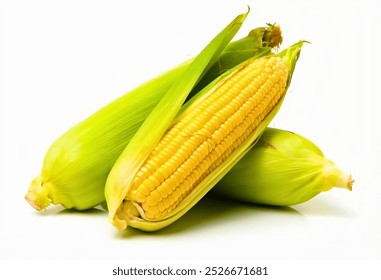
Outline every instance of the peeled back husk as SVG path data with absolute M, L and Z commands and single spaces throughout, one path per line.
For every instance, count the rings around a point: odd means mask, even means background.
M 243 156 L 251 147 L 279 110 L 291 81 L 292 75 L 304 41 L 300 41 L 276 55 L 270 55 L 257 59 L 249 59 L 226 74 L 219 77 L 200 92 L 183 107 L 179 109 L 178 96 L 173 93 L 187 94 L 183 87 L 177 87 L 176 91 L 168 92 L 139 129 L 113 167 L 106 183 L 105 191 L 110 221 L 117 229 L 122 230 L 129 226 L 146 231 L 155 231 L 167 226 L 176 221 L 197 203 Z M 216 92 L 224 101 L 213 103 L 219 108 L 218 114 L 214 110 L 215 106 L 208 107 L 199 115 L 219 114 L 233 116 L 234 125 L 227 124 L 225 116 L 223 128 L 218 133 L 228 133 L 230 128 L 239 137 L 236 142 L 228 142 L 229 148 L 224 147 L 223 156 L 209 160 L 208 154 L 221 151 L 217 141 L 213 140 L 211 135 L 215 131 L 208 129 L 209 125 L 213 126 L 215 119 L 210 123 L 206 118 L 206 122 L 193 120 L 193 112 L 198 112 L 204 101 L 208 104 Z M 197 131 L 190 133 L 179 133 L 177 139 L 162 137 L 176 133 L 178 127 L 184 127 L 185 131 Z M 176 153 L 167 158 L 167 152 L 157 157 L 152 155 L 162 149 L 156 147 L 165 147 L 165 151 L 169 150 Z M 140 184 L 140 176 L 148 169 L 153 175 Z M 193 71 L 187 71 L 182 82 L 187 83 L 193 78 Z M 239 108 L 233 109 L 241 102 L 247 102 L 242 107 L 247 115 L 241 115 Z M 177 111 L 181 112 L 172 122 L 169 117 L 176 117 L 167 113 Z M 198 136 L 203 144 L 194 144 L 193 140 L 185 141 Z M 226 84 L 229 89 L 226 99 L 223 93 Z M 227 142 L 235 137 L 229 134 L 226 138 Z M 194 165 L 204 168 L 201 174 Z M 195 169 L 189 168 L 187 164 L 172 168 L 186 162 Z M 184 146 L 177 148 L 177 143 L 183 142 Z M 200 162 L 204 156 L 206 160 L 205 164 Z M 192 180 L 191 187 L 186 183 Z M 195 152 L 188 153 L 193 147 Z M 223 106 L 227 100 L 233 100 Z M 204 151 L 199 153 L 198 147 Z M 177 176 L 172 175 L 178 170 Z M 204 170 L 206 165 L 211 167 Z M 162 164 L 162 159 L 167 162 Z

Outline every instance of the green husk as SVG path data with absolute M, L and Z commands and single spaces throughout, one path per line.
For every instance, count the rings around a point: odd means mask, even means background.
M 211 191 L 210 195 L 223 197 L 240 201 L 275 206 L 290 206 L 308 201 L 320 193 L 336 187 L 352 190 L 353 179 L 351 175 L 336 167 L 332 161 L 326 158 L 318 146 L 308 139 L 298 134 L 283 130 L 274 128 L 267 128 L 256 144 L 218 183 Z
M 89 117 L 76 125 L 59 137 L 49 148 L 45 156 L 40 175 L 33 179 L 25 198 L 36 210 L 43 210 L 51 204 L 60 204 L 66 208 L 73 208 L 79 210 L 85 210 L 105 202 L 104 188 L 108 174 L 119 156 L 148 115 L 168 90 L 182 75 L 194 59 L 191 59 L 147 82 L 112 102 Z M 229 43 L 219 56 L 214 58 L 201 76 L 196 86 L 188 96 L 189 98 L 217 77 L 250 57 L 268 55 L 274 47 L 279 47 L 281 40 L 271 44 L 271 37 L 279 37 L 280 30 L 277 25 L 267 25 L 269 26 L 255 28 L 249 35 L 241 39 Z

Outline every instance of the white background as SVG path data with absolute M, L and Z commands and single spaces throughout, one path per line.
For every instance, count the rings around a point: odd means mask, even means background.
M 222 264 L 265 264 L 277 260 L 327 260 L 332 261 L 381 260 L 381 178 L 380 121 L 381 35 L 377 1 L 220 1 L 73 1 L 25 1 L 1 1 L 1 97 L 0 254 L 4 271 L 13 269 L 16 261 L 29 260 L 114 260 L 116 264 L 128 266 L 135 262 L 148 260 L 148 264 L 168 260 L 185 261 L 183 267 L 197 261 L 203 265 Z M 301 39 L 312 42 L 303 48 L 288 95 L 281 110 L 271 125 L 297 132 L 311 139 L 339 166 L 352 174 L 355 180 L 352 192 L 341 189 L 334 189 L 298 206 L 281 209 L 266 208 L 208 199 L 201 202 L 173 226 L 156 233 L 147 234 L 134 230 L 119 233 L 108 223 L 106 214 L 99 210 L 80 213 L 53 207 L 42 213 L 37 213 L 23 200 L 31 179 L 39 173 L 46 150 L 60 134 L 95 111 L 144 81 L 195 55 L 227 24 L 237 15 L 247 10 L 247 4 L 252 9 L 237 37 L 243 37 L 254 27 L 277 21 L 282 27 L 285 47 Z M 357 265 L 349 265 L 337 275 L 348 275 Z M 311 277 L 326 269 L 323 264 Z M 109 278 L 111 273 L 108 267 L 104 275 Z M 41 262 L 38 267 L 49 268 Z

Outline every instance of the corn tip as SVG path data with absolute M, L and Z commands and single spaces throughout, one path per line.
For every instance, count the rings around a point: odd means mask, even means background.
M 264 33 L 263 39 L 264 43 L 267 43 L 270 48 L 279 48 L 283 41 L 282 32 L 282 31 L 279 25 L 275 23 L 273 24 L 271 24 L 267 23 L 267 27 Z
M 341 169 L 337 167 L 336 167 L 334 163 L 328 160 L 327 161 L 323 169 L 323 173 L 330 187 L 335 187 L 347 189 L 352 192 L 352 186 L 354 182 L 352 175 L 347 173 Z
M 355 181 L 352 176 L 353 175 L 349 174 L 349 177 L 346 188 L 350 191 L 352 191 L 352 188 L 353 184 Z

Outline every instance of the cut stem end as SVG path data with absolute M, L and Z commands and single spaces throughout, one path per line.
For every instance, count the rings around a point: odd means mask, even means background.
M 29 189 L 25 197 L 25 198 L 32 207 L 39 211 L 46 209 L 51 203 L 52 201 L 49 197 L 48 191 L 42 186 L 42 178 L 43 177 L 39 176 L 32 180 L 32 181 Z

